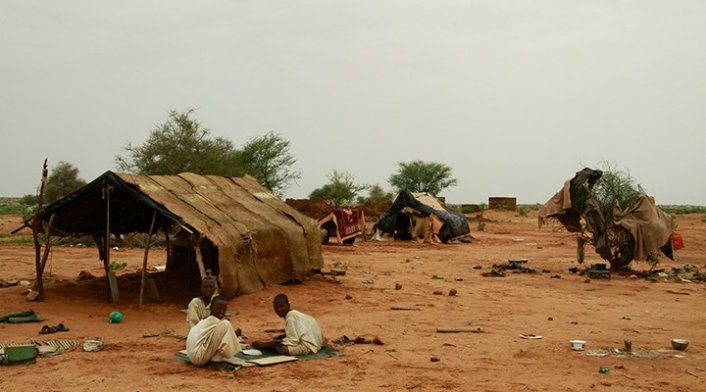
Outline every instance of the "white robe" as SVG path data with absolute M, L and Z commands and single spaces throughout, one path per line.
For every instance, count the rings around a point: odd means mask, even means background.
M 285 328 L 286 336 L 281 343 L 287 346 L 297 346 L 302 345 L 306 347 L 313 353 L 317 353 L 322 347 L 324 337 L 321 329 L 318 323 L 313 317 L 296 310 L 290 310 L 285 317 Z
M 209 316 L 198 322 L 190 331 L 187 337 L 186 346 L 187 354 L 191 362 L 195 365 L 200 366 L 212 361 L 217 362 L 230 357 L 241 351 L 240 344 L 230 321 L 213 316 Z
M 186 320 L 186 334 L 188 335 L 191 329 L 200 321 L 210 316 L 210 305 L 206 306 L 202 298 L 201 297 L 197 297 L 192 299 L 188 306 Z

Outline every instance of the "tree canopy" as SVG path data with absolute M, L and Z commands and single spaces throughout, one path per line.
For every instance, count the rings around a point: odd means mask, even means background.
M 234 147 L 232 142 L 224 138 L 210 136 L 210 130 L 203 127 L 199 121 L 192 118 L 193 109 L 182 112 L 170 111 L 166 122 L 158 125 L 152 130 L 148 139 L 143 144 L 135 146 L 130 143 L 124 148 L 128 156 L 118 156 L 116 159 L 119 169 L 141 174 L 156 175 L 166 175 L 187 172 L 202 174 L 228 175 L 233 176 L 243 174 L 242 170 L 236 165 Z
M 78 176 L 79 170 L 70 163 L 61 160 L 53 169 L 47 179 L 47 180 L 44 190 L 43 202 L 50 203 L 86 185 L 86 182 Z
M 257 178 L 259 183 L 275 193 L 279 193 L 292 183 L 297 181 L 301 176 L 300 172 L 290 169 L 296 161 L 293 155 L 289 152 L 290 142 L 274 132 L 269 132 L 267 134 L 250 139 L 236 154 L 238 163 L 245 172 Z
M 339 172 L 335 170 L 329 176 L 329 183 L 311 192 L 309 198 L 324 198 L 329 199 L 332 206 L 338 208 L 352 205 L 355 202 L 358 192 L 368 188 L 368 185 L 355 184 L 353 176 L 349 173 L 345 172 Z
M 400 162 L 398 172 L 390 176 L 389 183 L 398 190 L 406 189 L 413 192 L 428 192 L 437 195 L 443 190 L 449 187 L 457 184 L 457 180 L 451 176 L 451 168 L 445 164 L 434 162 L 424 162 L 420 160 L 409 162 Z
M 213 137 L 210 130 L 204 127 L 197 119 L 193 118 L 194 110 L 190 109 L 182 112 L 170 111 L 167 120 L 153 129 L 145 143 L 138 145 L 128 144 L 124 149 L 126 154 L 116 156 L 116 162 L 119 170 L 149 175 L 170 175 L 185 172 L 216 175 L 233 176 L 252 175 L 265 187 L 275 193 L 280 193 L 289 185 L 300 177 L 300 173 L 291 169 L 296 160 L 289 150 L 290 142 L 274 132 L 250 139 L 241 149 L 237 149 L 232 141 L 222 137 Z

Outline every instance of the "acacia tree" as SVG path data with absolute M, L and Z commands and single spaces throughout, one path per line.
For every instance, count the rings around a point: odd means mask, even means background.
M 128 144 L 125 148 L 127 156 L 116 156 L 116 162 L 119 169 L 142 174 L 161 175 L 175 174 L 183 172 L 191 172 L 199 174 L 208 174 L 237 176 L 243 174 L 243 170 L 237 163 L 237 154 L 231 141 L 221 137 L 210 137 L 210 130 L 206 128 L 196 119 L 192 118 L 193 108 L 182 112 L 170 111 L 166 122 L 158 125 L 152 130 L 148 139 L 141 145 Z
M 86 185 L 86 182 L 78 176 L 79 170 L 70 163 L 61 160 L 53 169 L 47 179 L 44 191 L 44 201 L 50 203 L 64 196 L 85 185 Z
M 301 177 L 301 173 L 292 169 L 292 165 L 297 161 L 289 151 L 290 141 L 283 138 L 278 134 L 273 132 L 267 134 L 250 139 L 236 154 L 238 163 L 245 173 L 249 174 L 257 178 L 261 185 L 273 192 L 279 194 L 292 183 L 297 181 Z
M 352 205 L 354 202 L 358 193 L 363 190 L 368 188 L 368 185 L 359 184 L 355 184 L 353 176 L 349 173 L 345 172 L 339 172 L 335 170 L 329 176 L 329 183 L 311 192 L 309 196 L 311 198 L 325 198 L 330 200 L 331 205 L 337 208 Z
M 390 176 L 389 183 L 398 190 L 406 189 L 413 192 L 428 192 L 437 195 L 444 189 L 457 184 L 457 180 L 451 176 L 451 168 L 445 164 L 434 162 L 424 162 L 420 160 L 409 162 L 400 162 L 398 172 Z

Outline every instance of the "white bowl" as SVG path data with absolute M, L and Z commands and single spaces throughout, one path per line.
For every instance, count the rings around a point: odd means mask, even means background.
M 585 340 L 570 340 L 570 342 L 572 350 L 577 351 L 583 351 L 585 346 L 586 342 Z
M 689 339 L 672 339 L 671 342 L 672 346 L 675 350 L 679 350 L 682 351 L 686 349 L 689 343 Z

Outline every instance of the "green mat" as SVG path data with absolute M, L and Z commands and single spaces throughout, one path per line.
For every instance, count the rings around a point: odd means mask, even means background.
M 337 350 L 331 346 L 324 345 L 320 351 L 314 354 L 309 354 L 297 356 L 295 357 L 300 361 L 306 361 L 336 357 L 342 355 L 341 351 Z M 258 356 L 246 355 L 241 352 L 236 354 L 235 357 L 246 361 L 256 359 L 271 357 L 280 355 L 274 349 L 269 348 L 260 350 L 263 354 Z M 241 368 L 241 366 L 230 364 L 223 362 L 209 362 L 204 367 L 212 370 L 232 372 Z M 185 353 L 177 353 L 173 358 L 177 360 L 191 365 L 191 363 L 188 357 Z
M 18 323 L 37 322 L 44 321 L 35 311 L 30 309 L 30 310 L 12 313 L 0 316 L 0 323 Z

